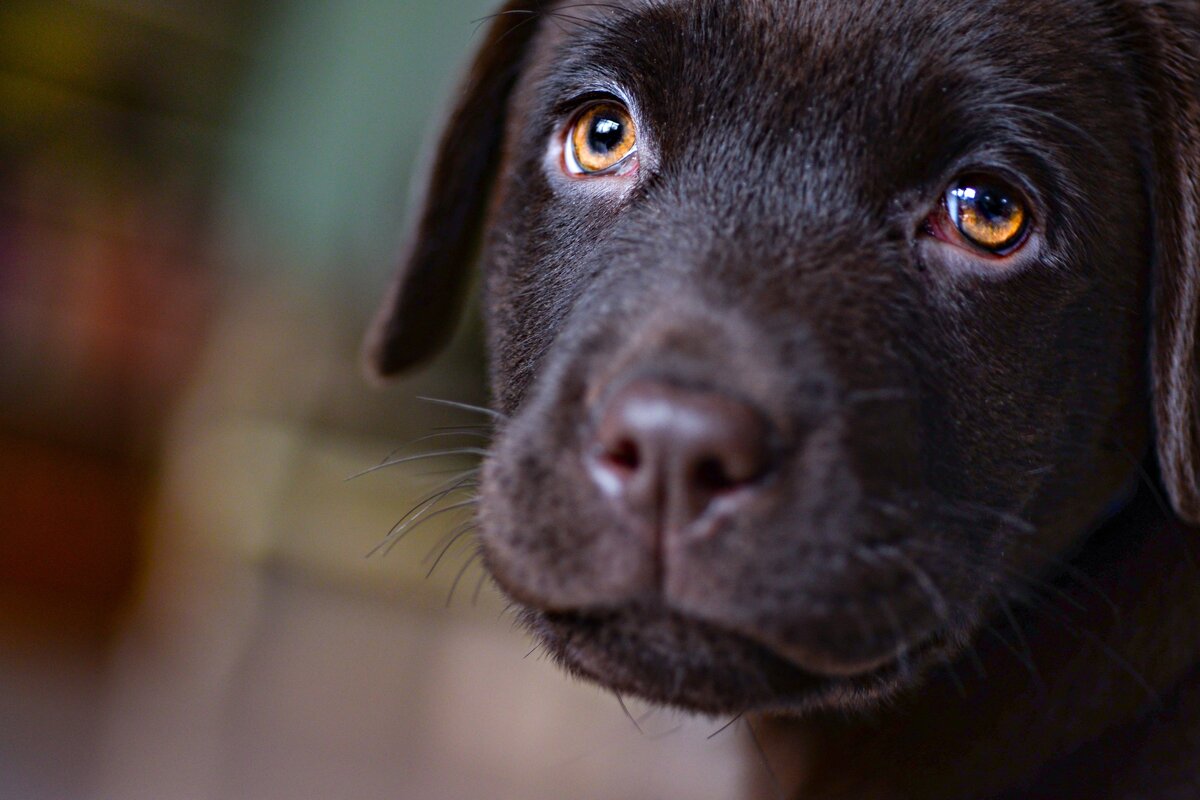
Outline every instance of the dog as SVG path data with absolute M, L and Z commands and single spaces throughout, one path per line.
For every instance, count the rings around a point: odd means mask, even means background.
M 366 346 L 372 371 L 389 377 L 430 359 L 451 332 L 475 260 L 480 261 L 497 433 L 482 467 L 478 536 L 486 566 L 533 634 L 566 670 L 622 694 L 714 715 L 744 715 L 773 770 L 747 796 L 810 798 L 1200 798 L 1200 37 L 1200 3 L 1188 0 L 616 0 L 594 3 L 513 0 L 492 18 L 435 151 L 408 251 Z

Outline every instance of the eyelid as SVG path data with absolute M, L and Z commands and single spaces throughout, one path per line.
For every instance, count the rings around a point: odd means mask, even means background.
M 584 107 L 597 102 L 612 102 L 621 104 L 633 111 L 634 107 L 626 98 L 625 93 L 611 88 L 597 85 L 574 93 L 568 97 L 554 104 L 551 108 L 551 115 L 555 118 L 562 120 L 576 116 Z

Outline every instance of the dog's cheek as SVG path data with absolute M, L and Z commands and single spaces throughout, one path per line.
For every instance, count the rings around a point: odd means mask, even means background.
M 492 225 L 482 253 L 484 276 L 483 304 L 489 344 L 491 386 L 499 408 L 511 414 L 525 402 L 556 348 L 563 349 L 561 339 L 568 334 L 569 318 L 606 264 L 598 255 L 620 217 L 620 206 L 610 202 L 601 202 L 583 192 L 576 196 L 557 191 L 546 178 L 541 148 L 532 148 L 529 152 L 513 157 L 501 180 L 491 217 L 504 223 Z M 516 141 L 537 141 L 544 132 L 532 123 Z

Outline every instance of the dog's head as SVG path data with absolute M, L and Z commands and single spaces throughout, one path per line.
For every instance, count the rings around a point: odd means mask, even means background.
M 438 148 L 411 249 L 370 344 L 374 368 L 389 375 L 427 357 L 446 336 L 476 242 L 481 239 L 494 397 L 505 418 L 484 468 L 480 541 L 497 582 L 526 608 L 529 625 L 567 667 L 620 691 L 708 711 L 855 702 L 904 685 L 969 641 L 1002 597 L 1028 576 L 1055 568 L 1121 497 L 1150 446 L 1179 517 L 1200 521 L 1197 329 L 1200 324 L 1200 102 L 1196 93 L 1195 5 L 1116 0 L 948 1 L 626 0 L 600 4 L 511 2 L 494 20 Z

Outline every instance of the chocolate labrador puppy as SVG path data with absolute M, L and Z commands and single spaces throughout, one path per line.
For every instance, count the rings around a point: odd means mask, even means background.
M 447 337 L 477 248 L 481 251 L 498 432 L 482 470 L 479 543 L 492 576 L 523 607 L 526 624 L 566 669 L 621 693 L 711 714 L 746 715 L 775 772 L 761 795 L 803 798 L 1200 798 L 1200 27 L 1196 0 L 626 0 L 592 3 L 515 0 L 494 17 L 436 153 L 411 245 L 368 347 L 374 370 L 388 376 L 426 360 Z

